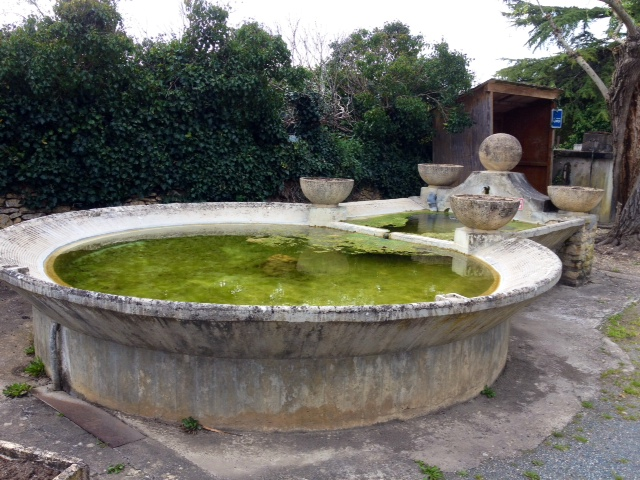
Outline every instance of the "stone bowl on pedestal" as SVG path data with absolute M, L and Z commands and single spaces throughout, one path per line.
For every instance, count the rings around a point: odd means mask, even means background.
M 354 179 L 338 178 L 312 177 L 300 177 L 300 184 L 302 191 L 306 198 L 314 205 L 329 206 L 336 206 L 347 198 L 353 189 L 354 183 Z
M 522 148 L 520 143 L 514 136 L 503 133 L 499 133 L 488 136 L 482 143 L 479 148 L 479 157 L 480 161 L 485 168 L 490 171 L 510 171 L 518 164 L 522 156 Z
M 422 180 L 430 186 L 448 186 L 454 183 L 459 178 L 464 166 L 452 164 L 418 164 L 418 171 Z
M 518 211 L 520 200 L 516 198 L 485 195 L 478 195 L 462 194 L 450 196 L 451 208 L 456 218 L 464 225 L 469 228 L 483 230 L 496 230 L 502 227 L 511 221 Z
M 558 209 L 567 211 L 585 213 L 590 211 L 597 206 L 604 196 L 604 190 L 590 187 L 572 186 L 561 186 L 553 185 L 548 187 L 548 195 L 553 203 Z

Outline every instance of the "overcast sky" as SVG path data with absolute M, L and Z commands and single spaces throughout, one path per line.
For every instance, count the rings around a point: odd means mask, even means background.
M 446 1 L 426 0 L 394 0 L 386 2 L 351 0 L 324 0 L 316 2 L 296 0 L 226 0 L 231 9 L 230 24 L 237 25 L 247 20 L 255 20 L 272 29 L 280 28 L 286 39 L 289 25 L 297 23 L 300 31 L 319 32 L 329 41 L 360 28 L 371 29 L 398 20 L 410 26 L 412 34 L 422 34 L 427 42 L 433 43 L 443 39 L 449 43 L 450 48 L 466 54 L 471 60 L 470 68 L 476 75 L 476 83 L 480 83 L 492 77 L 497 70 L 509 65 L 506 60 L 535 56 L 546 56 L 548 52 L 533 53 L 524 45 L 527 39 L 527 30 L 513 28 L 501 14 L 506 9 L 502 0 L 450 0 Z M 166 33 L 178 33 L 182 30 L 181 0 L 119 0 L 119 11 L 123 16 L 127 30 L 139 38 Z M 31 11 L 26 0 L 0 0 L 0 12 L 2 23 L 14 21 Z M 596 0 L 542 0 L 542 5 L 564 5 L 595 6 L 603 4 Z M 42 10 L 47 11 L 53 0 L 39 0 Z

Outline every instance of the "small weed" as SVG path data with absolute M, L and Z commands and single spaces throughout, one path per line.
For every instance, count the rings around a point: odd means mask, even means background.
M 58 412 L 55 414 L 59 417 L 63 417 L 66 415 L 62 414 L 64 413 Z
M 534 480 L 540 480 L 540 475 L 535 472 L 531 471 L 525 471 L 523 474 L 523 476 L 529 479 Z
M 532 460 L 531 464 L 532 463 L 535 466 L 543 466 L 544 464 L 544 462 L 540 460 Z
M 10 398 L 16 398 L 24 396 L 28 394 L 32 390 L 33 386 L 25 383 L 15 383 L 6 387 L 2 392 L 4 395 Z
M 35 378 L 42 377 L 46 375 L 44 363 L 40 357 L 35 357 L 29 364 L 25 369 L 24 372 L 31 376 Z
M 593 402 L 587 401 L 582 401 L 581 405 L 582 405 L 583 408 L 590 409 L 594 408 Z
M 617 368 L 619 369 L 609 369 L 605 371 L 600 375 L 601 377 L 602 380 L 611 376 L 618 375 L 621 373 L 621 369 Z
M 553 431 L 555 432 L 552 432 L 553 437 L 558 438 L 562 438 L 564 437 L 564 433 L 557 431 Z
M 444 480 L 444 475 L 440 468 L 434 465 L 429 465 L 419 460 L 415 460 L 415 462 L 420 468 L 421 473 L 426 475 L 423 480 Z
M 585 437 L 583 436 L 577 435 L 573 437 L 575 440 L 581 443 L 588 443 L 589 440 Z
M 611 414 L 607 413 L 606 413 L 602 415 L 602 418 L 606 420 L 610 420 L 614 418 Z
M 625 458 L 619 458 L 621 459 L 617 459 L 616 462 L 623 464 L 628 464 L 629 462 L 629 460 Z
M 110 474 L 118 474 L 125 470 L 125 465 L 121 463 L 120 464 L 112 465 L 108 467 L 107 468 L 107 473 Z
M 35 348 L 33 344 L 30 345 L 24 349 L 24 351 L 25 355 L 30 356 L 34 356 L 35 354 Z
M 474 475 L 474 480 L 484 480 L 484 476 L 479 474 L 475 474 L 477 475 Z
M 623 477 L 619 475 L 614 472 L 613 475 L 613 479 L 616 480 L 624 480 L 624 477 Z
M 96 445 L 100 448 L 106 448 L 107 446 L 108 445 L 104 442 L 100 440 L 97 440 Z
M 197 434 L 200 429 L 201 431 L 202 427 L 199 421 L 190 416 L 186 418 L 182 419 L 182 428 L 186 433 L 193 434 Z
M 492 398 L 496 397 L 496 393 L 495 390 L 488 386 L 485 386 L 485 387 L 480 393 L 488 398 Z
M 570 450 L 570 446 L 565 444 L 554 444 L 553 447 L 555 449 L 563 452 L 566 451 Z
M 469 477 L 469 473 L 467 471 L 461 470 L 463 471 L 457 471 L 456 474 L 457 475 L 460 477 L 465 478 Z

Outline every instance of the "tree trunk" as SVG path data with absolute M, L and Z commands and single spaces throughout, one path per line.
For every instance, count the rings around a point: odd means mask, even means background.
M 613 200 L 623 207 L 616 222 L 604 242 L 624 247 L 637 248 L 640 244 L 639 240 L 640 236 L 640 186 L 639 178 L 640 168 L 640 37 L 630 37 L 613 52 L 616 66 L 610 89 L 609 109 L 612 127 L 614 158 L 614 185 Z

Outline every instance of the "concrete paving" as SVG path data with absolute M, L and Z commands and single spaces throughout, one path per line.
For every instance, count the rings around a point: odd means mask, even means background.
M 513 319 L 507 367 L 492 387 L 498 395 L 490 399 L 483 396 L 423 418 L 341 431 L 285 434 L 240 432 L 241 436 L 209 432 L 187 435 L 180 427 L 151 420 L 115 414 L 121 419 L 144 434 L 147 438 L 115 448 L 110 448 L 32 396 L 18 399 L 0 398 L 0 439 L 80 458 L 90 465 L 92 476 L 103 476 L 110 465 L 125 464 L 124 477 L 163 479 L 422 479 L 414 460 L 422 460 L 450 472 L 472 468 L 489 459 L 514 457 L 537 446 L 554 431 L 562 429 L 581 408 L 581 402 L 598 396 L 600 373 L 621 363 L 632 369 L 625 353 L 597 330 L 602 321 L 640 298 L 640 277 L 596 271 L 588 285 L 578 288 L 558 286 L 538 299 Z M 29 360 L 22 351 L 29 342 L 30 309 L 25 302 L 2 285 L 0 296 L 0 387 L 25 379 L 21 371 Z

